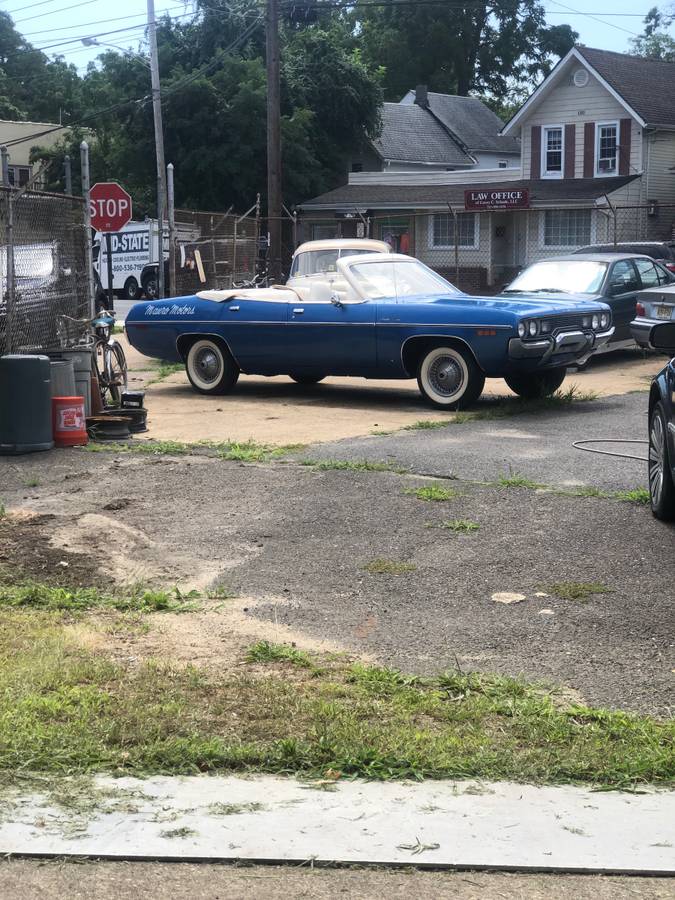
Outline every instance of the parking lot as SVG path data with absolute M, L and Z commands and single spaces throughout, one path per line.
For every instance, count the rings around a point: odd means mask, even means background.
M 223 460 L 211 450 L 183 447 L 180 457 L 161 444 L 157 453 L 61 451 L 0 462 L 5 503 L 38 514 L 13 530 L 14 542 L 0 560 L 52 574 L 67 562 L 71 579 L 179 584 L 183 590 L 215 583 L 236 597 L 222 609 L 166 618 L 150 635 L 126 639 L 119 653 L 164 656 L 208 666 L 228 667 L 252 636 L 314 648 L 338 650 L 419 673 L 455 668 L 550 679 L 584 702 L 664 714 L 671 708 L 675 663 L 672 640 L 673 529 L 653 519 L 640 497 L 646 481 L 644 463 L 579 452 L 571 442 L 584 439 L 641 439 L 645 433 L 646 376 L 661 362 L 637 359 L 599 363 L 597 370 L 575 376 L 586 393 L 602 383 L 630 385 L 627 393 L 506 415 L 489 396 L 475 408 L 483 417 L 447 421 L 443 427 L 407 428 L 417 422 L 438 420 L 407 386 L 348 385 L 337 380 L 309 390 L 280 379 L 245 379 L 232 397 L 199 398 L 177 372 L 148 388 L 152 438 L 197 441 L 203 437 L 293 445 L 282 455 L 249 461 Z M 575 585 L 590 586 L 581 597 L 567 596 Z M 645 453 L 638 445 L 625 445 L 626 452 Z M 161 398 L 163 416 L 154 415 Z

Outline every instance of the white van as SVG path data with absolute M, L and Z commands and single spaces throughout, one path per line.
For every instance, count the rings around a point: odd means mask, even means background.
M 121 231 L 110 234 L 113 282 L 113 293 L 130 300 L 140 299 L 141 293 L 141 272 L 149 263 L 158 263 L 158 233 L 157 220 L 148 220 L 141 222 L 130 222 Z M 98 273 L 104 290 L 108 290 L 107 241 L 105 234 L 97 232 L 94 239 L 93 253 L 94 257 L 94 266 Z M 168 258 L 168 233 L 165 225 L 164 232 L 164 258 Z

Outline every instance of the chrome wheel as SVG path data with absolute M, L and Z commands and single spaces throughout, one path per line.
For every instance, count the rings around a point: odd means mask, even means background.
M 462 387 L 465 377 L 465 372 L 458 362 L 456 358 L 448 356 L 440 356 L 429 366 L 428 377 L 429 383 L 433 390 L 440 395 L 450 397 L 457 393 Z
M 211 384 L 218 380 L 222 372 L 222 358 L 211 347 L 203 347 L 195 354 L 194 367 L 196 373 L 205 384 Z
M 658 507 L 661 501 L 664 483 L 665 441 L 665 436 L 662 419 L 658 413 L 653 416 L 650 432 L 649 451 L 649 485 L 652 507 Z

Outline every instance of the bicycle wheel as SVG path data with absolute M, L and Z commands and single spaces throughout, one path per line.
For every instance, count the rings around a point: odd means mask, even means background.
M 121 406 L 121 394 L 127 390 L 128 382 L 128 374 L 126 358 L 122 346 L 116 341 L 110 341 L 104 347 L 104 362 L 108 392 L 110 396 L 111 405 Z

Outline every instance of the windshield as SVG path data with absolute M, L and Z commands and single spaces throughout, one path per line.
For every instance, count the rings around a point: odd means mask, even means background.
M 607 263 L 581 260 L 551 260 L 535 263 L 522 272 L 508 287 L 503 293 L 518 292 L 576 293 L 589 294 L 598 293 L 607 270 Z
M 301 252 L 293 260 L 290 277 L 302 277 L 317 274 L 335 273 L 337 269 L 337 261 L 340 256 L 354 256 L 377 252 L 372 249 L 353 249 L 345 248 L 337 249 L 336 248 Z
M 49 278 L 53 273 L 55 265 L 55 246 L 50 243 L 18 245 L 14 247 L 14 269 L 16 278 L 32 279 Z M 3 245 L 0 249 L 0 269 L 4 279 L 7 274 L 7 247 Z
M 455 294 L 459 293 L 450 283 L 416 260 L 404 261 L 393 260 L 389 261 L 365 262 L 350 266 L 350 270 L 365 295 L 372 298 L 383 297 L 407 297 L 432 293 Z

